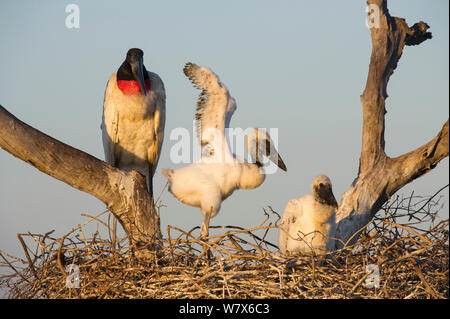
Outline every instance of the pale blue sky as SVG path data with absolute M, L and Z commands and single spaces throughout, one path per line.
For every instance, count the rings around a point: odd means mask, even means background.
M 1 1 L 0 6 L 0 39 L 2 46 L 0 65 L 0 103 L 21 120 L 66 143 L 103 159 L 100 125 L 104 92 L 107 79 L 121 65 L 128 47 L 139 47 L 145 51 L 144 60 L 146 68 L 159 74 L 165 83 L 167 95 L 166 137 L 154 183 L 157 195 L 165 183 L 160 169 L 179 167 L 171 163 L 168 154 L 174 142 L 168 139 L 170 131 L 177 127 L 191 128 L 198 93 L 182 73 L 183 64 L 190 61 L 211 67 L 228 87 L 239 104 L 230 126 L 246 128 L 252 126 L 279 129 L 279 150 L 289 170 L 269 176 L 260 188 L 249 191 L 238 191 L 225 201 L 218 216 L 211 221 L 211 225 L 234 225 L 253 227 L 263 220 L 262 208 L 270 205 L 281 214 L 288 200 L 309 192 L 311 179 L 321 173 L 330 175 L 338 201 L 356 176 L 360 151 L 362 115 L 359 97 L 364 88 L 371 50 L 369 31 L 365 25 L 365 1 L 147 1 L 73 1 L 80 6 L 80 29 L 66 29 L 65 24 L 67 1 Z M 392 15 L 404 17 L 410 25 L 422 19 L 430 25 L 434 38 L 416 47 L 407 47 L 388 87 L 386 126 L 386 150 L 389 155 L 396 156 L 424 144 L 436 134 L 448 117 L 449 93 L 449 35 L 448 0 L 390 0 L 388 4 Z M 14 254 L 21 253 L 16 233 L 30 231 L 40 234 L 56 228 L 56 236 L 62 235 L 86 220 L 80 213 L 97 214 L 105 209 L 102 202 L 44 174 L 0 149 L 0 249 Z M 202 222 L 199 210 L 182 204 L 166 191 L 161 198 L 165 206 L 161 212 L 162 229 L 164 233 L 168 224 L 188 230 Z M 448 157 L 435 170 L 398 192 L 428 195 L 448 183 Z M 443 212 L 448 218 L 448 188 Z M 275 241 L 276 233 L 271 233 L 268 239 Z

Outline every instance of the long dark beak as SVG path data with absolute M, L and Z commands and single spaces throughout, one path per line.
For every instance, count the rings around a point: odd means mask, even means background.
M 286 172 L 287 172 L 287 168 L 282 159 L 280 155 L 278 153 L 278 159 L 277 166 Z
M 274 163 L 280 168 L 285 171 L 287 171 L 287 168 L 281 157 L 273 145 L 271 140 L 269 139 L 271 138 L 267 138 L 266 141 L 266 156 Z
M 140 87 L 141 91 L 145 95 L 146 95 L 146 91 L 144 79 L 144 72 L 143 61 L 142 57 L 139 57 L 136 59 L 131 63 L 130 63 L 133 75 Z

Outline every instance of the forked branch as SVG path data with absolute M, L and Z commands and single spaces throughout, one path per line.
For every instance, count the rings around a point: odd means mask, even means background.
M 398 190 L 410 182 L 433 169 L 442 159 L 448 156 L 449 150 L 448 119 L 434 139 L 417 149 L 396 158 L 391 158 L 385 154 L 385 100 L 388 95 L 386 90 L 389 79 L 396 68 L 405 46 L 417 45 L 432 37 L 431 33 L 427 31 L 429 26 L 421 21 L 409 27 L 404 19 L 390 16 L 386 0 L 368 0 L 367 4 L 378 11 L 374 16 L 378 19 L 371 29 L 372 51 L 365 90 L 361 96 L 361 101 L 363 112 L 362 142 L 358 175 L 351 187 L 342 197 L 337 214 L 337 237 L 345 242 L 353 236 L 353 242 L 359 237 L 353 235 L 370 221 L 383 204 Z

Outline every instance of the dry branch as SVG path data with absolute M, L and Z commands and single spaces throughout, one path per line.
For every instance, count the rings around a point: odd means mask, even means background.
M 103 202 L 118 219 L 131 240 L 137 245 L 148 245 L 160 236 L 159 216 L 153 208 L 151 199 L 148 194 L 145 179 L 138 173 L 133 171 L 129 173 L 119 170 L 96 158 L 82 151 L 65 144 L 45 134 L 22 122 L 7 111 L 0 104 L 0 147 L 4 149 L 11 154 L 35 167 L 44 173 L 64 182 L 71 186 L 94 196 Z
M 385 128 L 385 100 L 388 96 L 386 90 L 389 79 L 396 68 L 405 46 L 417 45 L 431 38 L 431 33 L 427 31 L 429 26 L 421 21 L 409 28 L 404 19 L 390 16 L 386 0 L 368 0 L 367 5 L 374 5 L 379 11 L 377 16 L 379 20 L 371 29 L 372 51 L 365 90 L 361 96 L 363 115 L 362 142 L 358 175 L 348 191 L 342 196 L 337 213 L 337 236 L 341 240 L 336 242 L 338 247 L 342 247 L 340 243 L 345 242 L 353 236 L 351 244 L 359 237 L 353 235 L 371 220 L 383 205 L 397 191 L 407 184 L 433 169 L 444 158 L 449 155 L 449 121 L 447 120 L 435 138 L 424 145 L 408 153 L 392 159 L 384 152 L 385 144 L 384 136 Z

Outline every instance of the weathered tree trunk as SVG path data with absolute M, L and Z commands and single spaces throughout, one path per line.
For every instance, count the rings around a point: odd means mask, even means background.
M 8 152 L 45 173 L 97 198 L 106 204 L 108 208 L 118 219 L 133 244 L 140 248 L 154 243 L 154 240 L 160 237 L 160 222 L 147 189 L 145 178 L 135 171 L 128 173 L 115 168 L 104 162 L 84 152 L 67 145 L 33 128 L 22 122 L 0 106 L 0 146 Z
M 395 158 L 391 158 L 385 154 L 384 148 L 385 112 L 386 87 L 390 77 L 396 67 L 405 46 L 417 45 L 431 37 L 431 33 L 427 32 L 429 26 L 423 22 L 416 23 L 410 29 L 404 19 L 390 16 L 386 0 L 367 0 L 370 9 L 375 7 L 378 12 L 372 16 L 380 19 L 371 27 L 372 51 L 368 75 L 365 89 L 361 97 L 363 113 L 362 145 L 361 149 L 359 173 L 349 190 L 343 195 L 337 211 L 337 237 L 343 242 L 337 242 L 337 248 L 341 248 L 344 243 L 354 243 L 358 238 L 358 231 L 367 224 L 386 201 L 398 190 L 408 183 L 428 172 L 436 166 L 439 161 L 448 156 L 449 150 L 449 121 L 447 121 L 434 139 L 424 145 L 410 152 Z

